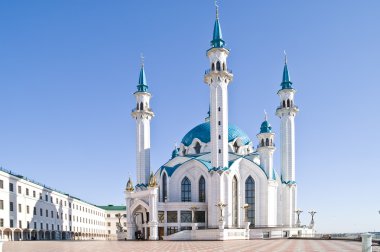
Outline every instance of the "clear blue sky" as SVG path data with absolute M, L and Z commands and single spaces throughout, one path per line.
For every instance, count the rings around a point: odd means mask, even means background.
M 136 103 L 132 94 L 136 89 L 140 64 L 140 53 L 144 52 L 147 77 L 153 98 L 151 105 L 156 114 L 152 122 L 152 166 L 154 171 L 169 159 L 173 148 L 192 127 L 202 122 L 208 109 L 209 91 L 203 80 L 203 71 L 209 67 L 205 52 L 209 48 L 215 15 L 213 1 L 143 1 L 47 0 L 33 1 L 3 0 L 0 6 L 0 165 L 6 168 L 96 204 L 124 204 L 123 191 L 129 174 L 135 176 L 135 123 L 129 113 Z M 296 176 L 298 184 L 298 206 L 305 211 L 315 208 L 317 229 L 321 232 L 380 231 L 379 198 L 380 158 L 378 145 L 380 141 L 378 104 L 380 68 L 380 0 L 359 1 L 347 0 L 325 1 L 224 1 L 220 2 L 220 16 L 224 39 L 231 50 L 228 67 L 234 71 L 234 80 L 229 87 L 229 101 L 230 123 L 236 124 L 248 134 L 256 145 L 256 138 L 265 108 L 275 132 L 279 132 L 279 119 L 273 114 L 279 102 L 276 92 L 280 87 L 283 64 L 283 49 L 287 50 L 291 78 L 297 91 L 295 103 L 301 108 L 296 120 Z M 307 225 L 311 218 L 304 212 L 301 220 Z M 279 170 L 277 150 L 275 166 Z

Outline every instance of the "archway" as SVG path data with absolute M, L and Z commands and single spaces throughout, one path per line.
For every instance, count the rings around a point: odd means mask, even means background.
M 17 241 L 19 241 L 23 239 L 22 236 L 22 230 L 17 228 L 13 230 L 14 239 L 12 240 Z
M 3 239 L 8 241 L 12 241 L 13 239 L 13 233 L 11 229 L 9 228 L 7 228 L 3 230 Z

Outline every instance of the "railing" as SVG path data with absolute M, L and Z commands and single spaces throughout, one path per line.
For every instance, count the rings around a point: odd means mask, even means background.
M 132 108 L 131 112 L 145 112 L 143 111 L 154 112 L 149 108 L 145 109 L 141 110 L 142 109 L 135 109 L 137 108 L 133 109 Z
M 205 71 L 205 75 L 209 74 L 211 72 L 226 72 L 232 74 L 233 73 L 231 69 L 222 70 L 218 70 L 214 69 L 216 70 L 208 69 L 206 70 Z

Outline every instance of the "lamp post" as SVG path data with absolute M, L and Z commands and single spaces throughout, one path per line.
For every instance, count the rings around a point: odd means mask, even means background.
M 299 227 L 301 226 L 300 217 L 300 215 L 303 211 L 299 209 L 298 208 L 295 212 L 297 215 L 297 221 L 296 226 Z
M 222 202 L 220 202 L 215 205 L 216 206 L 219 208 L 220 212 L 220 216 L 219 220 L 221 223 L 224 219 L 223 214 L 223 209 L 228 205 Z
M 314 216 L 317 212 L 313 210 L 308 213 L 311 214 L 312 219 L 311 220 L 309 228 L 314 228 Z
M 193 206 L 191 206 L 190 209 L 192 212 L 192 223 L 193 223 L 197 222 L 194 220 L 196 220 L 195 215 L 195 211 L 199 209 L 199 207 Z

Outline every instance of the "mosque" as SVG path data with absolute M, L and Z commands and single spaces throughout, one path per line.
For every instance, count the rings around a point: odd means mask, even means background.
M 294 101 L 296 92 L 290 79 L 286 59 L 284 67 L 281 86 L 278 92 L 279 102 L 276 113 L 280 120 L 280 145 L 275 147 L 275 134 L 266 116 L 258 130 L 257 140 L 251 138 L 237 126 L 228 123 L 228 86 L 234 76 L 228 68 L 228 58 L 230 51 L 225 47 L 217 7 L 211 47 L 206 51 L 209 62 L 209 69 L 205 71 L 204 81 L 210 88 L 210 106 L 209 115 L 204 122 L 191 129 L 183 138 L 179 146 L 174 148 L 170 160 L 158 169 L 151 172 L 150 161 L 150 121 L 155 116 L 150 106 L 150 95 L 143 63 L 141 67 L 137 89 L 135 93 L 136 105 L 131 114 L 136 123 L 136 184 L 129 178 L 125 192 L 126 202 L 128 239 L 135 239 L 138 233 L 147 239 L 186 240 L 215 240 L 246 239 L 272 237 L 285 237 L 313 232 L 313 227 L 301 227 L 296 215 L 297 205 L 297 185 L 295 175 L 295 117 L 299 110 Z M 280 174 L 274 169 L 273 156 L 277 148 L 280 153 Z

